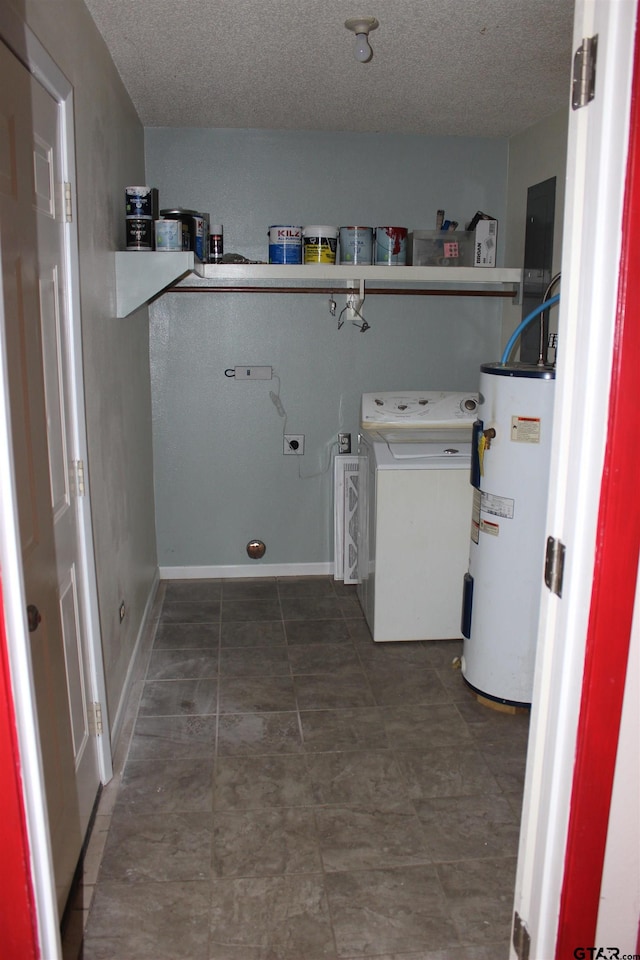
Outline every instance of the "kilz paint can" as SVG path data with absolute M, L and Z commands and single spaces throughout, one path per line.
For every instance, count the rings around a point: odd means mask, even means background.
M 375 244 L 374 263 L 380 265 L 406 265 L 406 250 L 408 229 L 404 227 L 378 226 L 375 230 Z
M 320 263 L 325 264 L 335 264 L 336 258 L 338 231 L 337 227 L 312 225 L 302 227 L 303 253 L 304 264 Z
M 372 264 L 372 249 L 373 227 L 348 226 L 340 228 L 339 236 L 340 242 L 340 264 Z
M 125 189 L 126 211 L 126 217 L 154 219 L 154 195 L 156 192 L 153 188 L 146 186 L 127 186 Z
M 176 220 L 170 220 L 162 219 L 155 221 L 155 247 L 156 251 L 174 252 L 181 252 L 183 249 L 183 222 Z
M 149 218 L 140 218 L 126 217 L 126 250 L 131 251 L 153 251 L 154 229 L 154 221 Z
M 268 229 L 269 245 L 269 264 L 302 264 L 302 226 L 274 225 Z

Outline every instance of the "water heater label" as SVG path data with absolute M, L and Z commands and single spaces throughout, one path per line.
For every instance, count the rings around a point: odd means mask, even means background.
M 486 520 L 482 520 L 480 528 L 483 532 L 495 536 L 499 536 L 499 524 Z
M 473 490 L 472 516 L 471 525 L 471 539 L 475 544 L 479 543 L 480 520 L 481 504 L 481 493 L 476 487 Z
M 512 416 L 511 421 L 511 441 L 526 443 L 540 443 L 540 418 Z
M 481 509 L 483 513 L 494 515 L 506 519 L 513 519 L 514 513 L 514 499 L 502 497 L 483 492 L 482 495 Z

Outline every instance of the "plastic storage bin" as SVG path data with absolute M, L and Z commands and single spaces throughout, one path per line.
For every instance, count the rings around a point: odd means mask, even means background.
M 460 231 L 415 230 L 409 234 L 409 241 L 407 245 L 408 263 L 415 266 L 465 267 L 473 266 L 474 232 Z

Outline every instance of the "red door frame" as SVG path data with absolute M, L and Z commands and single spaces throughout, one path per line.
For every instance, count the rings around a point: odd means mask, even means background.
M 594 572 L 588 628 L 565 863 L 555 960 L 571 960 L 577 947 L 595 946 L 600 894 L 636 590 L 640 537 L 639 458 L 637 450 L 637 383 L 640 366 L 640 116 L 640 35 L 636 27 L 627 167 L 622 227 L 622 242 L 615 327 L 608 427 L 599 507 Z
M 0 580 L 0 769 L 3 783 L 0 792 L 0 844 L 3 860 L 0 876 L 0 940 L 2 956 L 8 960 L 36 960 L 40 957 L 33 886 L 30 865 L 30 854 L 23 795 L 19 749 L 8 655 L 2 588 Z

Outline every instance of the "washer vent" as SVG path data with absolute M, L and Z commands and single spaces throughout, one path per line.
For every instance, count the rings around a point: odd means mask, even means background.
M 334 580 L 342 580 L 347 584 L 357 583 L 357 569 L 358 477 L 359 457 L 350 455 L 337 455 L 334 460 Z

